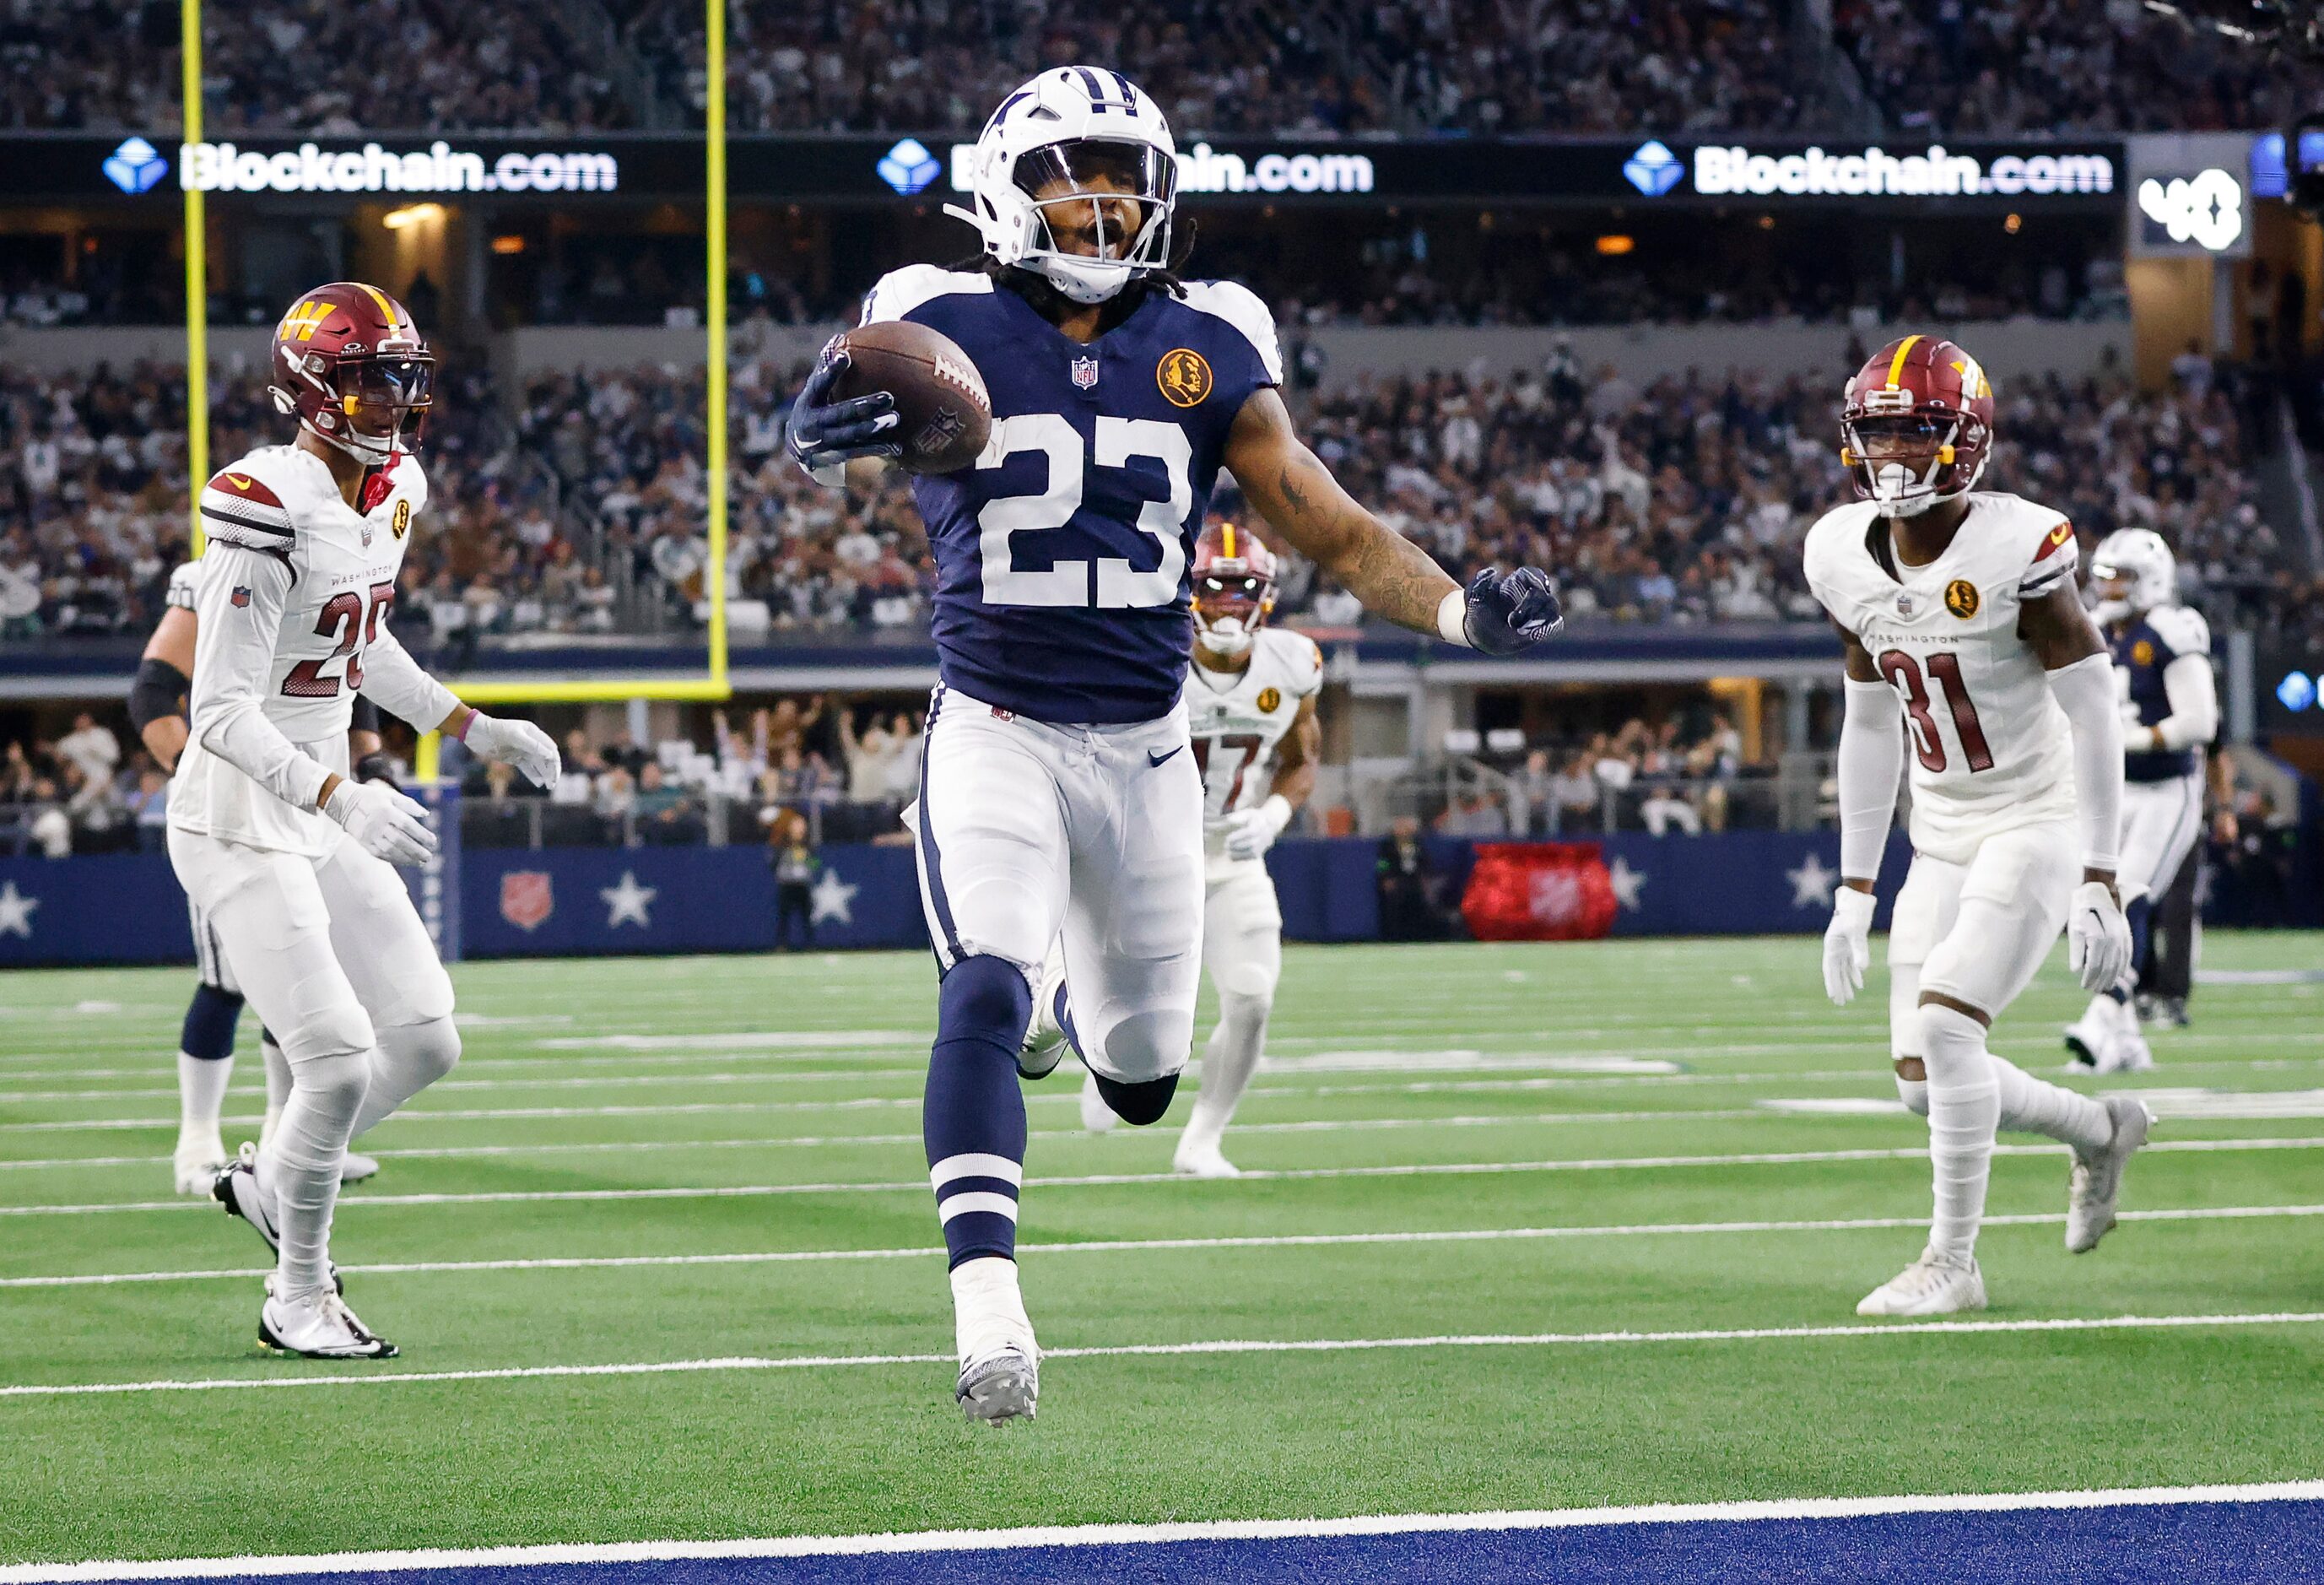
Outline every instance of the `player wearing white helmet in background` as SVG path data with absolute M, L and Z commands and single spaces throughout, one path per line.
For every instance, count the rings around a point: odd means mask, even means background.
M 1193 750 L 1204 779 L 1206 879 L 1202 954 L 1220 1003 L 1220 1019 L 1204 1049 L 1200 1092 L 1174 1156 L 1175 1171 L 1204 1178 L 1239 1175 L 1220 1147 L 1224 1130 L 1261 1057 L 1281 964 L 1282 914 L 1263 856 L 1313 790 L 1322 739 L 1315 698 L 1322 681 L 1322 653 L 1311 638 L 1265 625 L 1275 601 L 1276 558 L 1259 538 L 1229 522 L 1204 530 L 1193 564 L 1194 646 L 1186 696 Z M 1085 1080 L 1082 1108 L 1084 1126 L 1102 1131 L 1115 1121 L 1092 1074 Z M 1047 985 L 1062 982 L 1062 963 L 1053 955 Z
M 2012 494 L 1973 492 L 1992 443 L 1995 401 L 1979 364 L 1951 342 L 1914 335 L 1884 347 L 1849 383 L 1842 419 L 1844 460 L 1863 499 L 1826 514 L 1806 538 L 1805 576 L 1843 637 L 1847 677 L 1839 762 L 1842 878 L 1822 955 L 1827 994 L 1845 1005 L 1864 982 L 1876 884 L 1907 751 L 1913 757 L 1912 868 L 1895 899 L 1889 947 L 1892 1052 L 1901 1099 L 1929 1120 L 1935 1211 L 1923 1256 L 1858 1304 L 1862 1315 L 1921 1315 L 1985 1307 L 1986 1289 L 1974 1255 L 1997 1128 L 2043 1133 L 2074 1148 L 2065 1241 L 2076 1253 L 2092 1248 L 2113 1223 L 2122 1166 L 2146 1137 L 2149 1116 L 2135 1099 L 2093 1100 L 2032 1077 L 1987 1049 L 1990 1022 L 2026 987 L 2065 926 L 2071 963 L 2089 989 L 2113 983 L 2129 961 L 2129 932 L 2113 892 L 2121 789 L 2120 735 L 2105 648 L 2075 594 L 2075 536 L 2060 514 Z
M 489 719 L 463 705 L 410 657 L 385 624 L 408 538 L 427 501 L 427 478 L 410 452 L 431 401 L 434 361 L 406 310 L 370 285 L 337 281 L 302 295 L 276 327 L 270 358 L 277 410 L 299 419 L 295 445 L 260 447 L 208 480 L 197 503 L 208 542 L 198 592 L 188 742 L 168 810 L 171 864 L 244 995 L 282 1046 L 293 1084 L 273 1138 L 219 1175 L 214 1193 L 277 1253 L 258 1324 L 266 1346 L 314 1358 L 383 1358 L 396 1350 L 359 1322 L 339 1295 L 327 1240 L 347 1142 L 450 1069 L 459 1054 L 451 985 L 394 864 L 424 861 L 436 842 L 420 806 L 392 788 L 355 779 L 346 738 L 356 689 L 417 728 L 441 730 L 549 787 L 559 771 L 556 744 L 530 723 Z
M 2133 940 L 2133 961 L 2122 978 L 2096 995 L 2082 1018 L 2065 1030 L 2065 1042 L 2078 1059 L 2101 1072 L 2151 1068 L 2153 1060 L 2129 1000 L 2151 945 L 2151 919 L 2157 901 L 2172 882 L 2201 832 L 2205 749 L 2218 734 L 2220 713 L 2208 627 L 2200 613 L 2178 603 L 2175 558 L 2160 534 L 2135 528 L 2109 534 L 2092 556 L 2093 614 L 2110 642 L 2122 716 L 2126 766 L 2121 891 Z

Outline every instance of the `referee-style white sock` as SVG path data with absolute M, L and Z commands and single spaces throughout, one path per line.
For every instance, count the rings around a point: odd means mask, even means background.
M 329 1284 L 328 1236 L 348 1140 L 366 1089 L 367 1055 L 352 1053 L 309 1059 L 301 1064 L 270 1147 L 262 1158 L 268 1170 L 258 1189 L 273 1196 L 280 1243 L 277 1296 L 286 1299 L 317 1291 Z
M 199 1139 L 215 1138 L 219 1133 L 222 1105 L 234 1066 L 232 1055 L 217 1059 L 198 1058 L 180 1051 L 177 1059 L 181 1104 L 180 1134 L 183 1138 Z
M 448 1074 L 458 1059 L 462 1044 L 450 1017 L 378 1028 L 377 1044 L 371 1055 L 369 1086 L 353 1129 L 354 1135 L 365 1133 L 430 1083 Z
M 1987 1054 L 1999 1092 L 1999 1129 L 2039 1134 L 2087 1150 L 2105 1147 L 2113 1138 L 2113 1120 L 2098 1101 L 2059 1085 L 2036 1079 L 2003 1058 Z
M 1998 1088 L 1985 1043 L 1985 1028 L 1975 1019 L 1950 1007 L 1930 1004 L 1919 1008 L 1930 1104 L 1930 1142 L 1934 1194 L 1930 1245 L 1939 1255 L 1960 1261 L 1971 1258 L 1984 1209 L 1999 1108 Z

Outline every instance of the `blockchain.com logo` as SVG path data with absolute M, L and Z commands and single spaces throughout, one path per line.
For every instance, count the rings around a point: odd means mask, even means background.
M 1659 197 L 1665 193 L 1681 180 L 1684 169 L 1683 164 L 1667 146 L 1658 140 L 1648 140 L 1638 147 L 1622 167 L 1624 176 L 1646 197 Z
M 876 170 L 882 180 L 901 196 L 912 196 L 927 188 L 942 171 L 942 165 L 918 139 L 906 138 L 898 142 L 877 163 Z
M 168 174 L 169 164 L 148 141 L 137 135 L 125 139 L 102 164 L 104 174 L 122 191 L 132 196 L 145 193 Z

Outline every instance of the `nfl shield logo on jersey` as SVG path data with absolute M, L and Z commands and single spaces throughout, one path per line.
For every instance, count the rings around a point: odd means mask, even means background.
M 1898 616 L 1910 618 L 1918 607 L 1918 603 L 1911 592 L 1900 593 L 1896 597 L 1895 603 Z
M 554 911 L 552 876 L 543 871 L 504 871 L 502 880 L 500 908 L 503 918 L 519 928 L 530 933 L 548 919 Z
M 247 586 L 236 585 L 232 588 L 230 598 L 231 604 L 237 608 L 248 607 L 252 600 L 252 590 Z
M 1092 389 L 1098 382 L 1100 369 L 1099 361 L 1093 356 L 1079 356 L 1072 360 L 1070 369 L 1072 382 L 1076 388 L 1085 391 Z

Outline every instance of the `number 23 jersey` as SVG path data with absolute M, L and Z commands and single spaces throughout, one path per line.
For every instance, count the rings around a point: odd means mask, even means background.
M 883 276 L 865 300 L 863 323 L 906 319 L 949 336 L 978 368 L 992 401 L 992 438 L 975 464 L 949 475 L 916 477 L 912 485 L 937 565 L 933 627 L 944 682 L 988 705 L 1054 723 L 1122 723 L 1158 718 L 1175 708 L 1185 683 L 1191 637 L 1189 563 L 1235 418 L 1253 392 L 1282 382 L 1272 318 L 1252 292 L 1231 282 L 1187 281 L 1184 299 L 1157 291 L 1088 346 L 1066 338 L 1017 293 L 983 273 L 918 265 Z
M 2017 631 L 2023 603 L 2072 585 L 2079 553 L 2073 531 L 2059 512 L 2010 493 L 1978 491 L 1945 554 L 1923 567 L 1905 567 L 1893 551 L 1890 525 L 1866 502 L 1844 505 L 1821 518 L 1805 539 L 1805 575 L 1813 594 L 1836 621 L 1859 639 L 1902 705 L 1913 797 L 1911 835 L 1915 849 L 1948 862 L 1967 862 L 1982 839 L 2001 830 L 2074 816 L 2070 733 L 2036 654 Z

